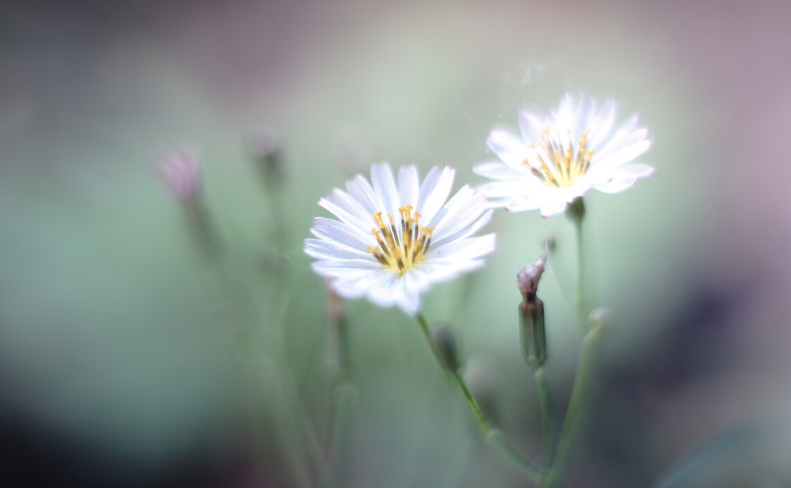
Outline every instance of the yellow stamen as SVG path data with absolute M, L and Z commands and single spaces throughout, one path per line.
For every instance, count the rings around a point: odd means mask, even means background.
M 373 228 L 371 232 L 379 246 L 368 246 L 367 251 L 374 255 L 383 266 L 401 275 L 420 264 L 428 251 L 434 227 L 420 227 L 419 222 L 421 214 L 414 210 L 410 204 L 399 208 L 401 226 L 397 225 L 392 215 L 388 214 L 389 226 L 385 223 L 382 212 L 376 212 L 372 218 L 379 228 Z
M 565 146 L 559 132 L 554 134 L 548 126 L 541 132 L 541 142 L 537 149 L 535 144 L 531 145 L 534 152 L 534 161 L 525 159 L 522 164 L 528 167 L 534 175 L 550 187 L 561 188 L 573 186 L 578 178 L 586 174 L 590 166 L 590 162 L 595 151 L 587 150 L 589 130 L 582 133 L 576 147 L 570 140 L 570 130 L 567 131 L 569 142 Z M 542 152 L 549 158 L 548 162 L 541 156 Z

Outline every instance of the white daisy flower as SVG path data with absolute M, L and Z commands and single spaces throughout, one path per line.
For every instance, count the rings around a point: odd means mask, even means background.
M 563 212 L 567 205 L 593 188 L 606 193 L 619 192 L 635 184 L 638 179 L 650 176 L 655 170 L 645 164 L 629 163 L 649 149 L 651 145 L 647 130 L 639 126 L 638 116 L 633 116 L 614 130 L 615 103 L 611 100 L 598 107 L 594 99 L 582 97 L 577 104 L 568 93 L 561 101 L 556 111 L 549 111 L 542 117 L 524 110 L 519 113 L 520 138 L 505 130 L 493 129 L 487 140 L 487 146 L 502 160 L 483 163 L 474 167 L 472 172 L 496 181 L 482 185 L 478 190 L 491 200 L 492 206 L 505 208 L 510 212 L 539 209 L 544 218 Z
M 450 167 L 430 169 L 421 185 L 416 166 L 400 167 L 397 184 L 389 164 L 378 164 L 371 167 L 371 185 L 362 174 L 347 182 L 345 191 L 337 189 L 317 203 L 340 219 L 316 217 L 311 231 L 318 239 L 306 238 L 304 251 L 318 260 L 311 265 L 319 275 L 331 279 L 330 286 L 344 298 L 366 297 L 377 305 L 385 307 L 397 305 L 407 314 L 414 315 L 420 310 L 420 295 L 435 283 L 449 280 L 461 273 L 477 269 L 484 264 L 483 257 L 495 248 L 495 234 L 471 237 L 491 220 L 492 214 L 486 199 L 466 184 L 446 203 L 452 187 L 455 171 Z

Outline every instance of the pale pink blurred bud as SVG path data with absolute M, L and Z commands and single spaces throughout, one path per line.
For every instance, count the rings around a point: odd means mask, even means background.
M 199 197 L 201 182 L 201 170 L 199 160 L 193 151 L 182 148 L 173 151 L 165 157 L 160 166 L 160 175 L 168 189 L 177 199 L 183 202 L 195 201 Z

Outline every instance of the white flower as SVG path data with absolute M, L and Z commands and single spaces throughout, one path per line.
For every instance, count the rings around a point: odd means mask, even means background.
M 592 188 L 607 193 L 619 192 L 635 184 L 638 179 L 653 175 L 653 168 L 639 163 L 627 164 L 648 150 L 651 145 L 647 130 L 638 126 L 639 120 L 635 115 L 613 130 L 615 118 L 615 103 L 611 100 L 598 107 L 593 99 L 584 97 L 577 103 L 567 94 L 561 101 L 556 111 L 549 111 L 542 117 L 523 110 L 519 113 L 520 138 L 507 131 L 498 129 L 492 130 L 486 144 L 502 161 L 484 163 L 474 167 L 472 172 L 496 181 L 482 185 L 478 190 L 491 200 L 492 206 L 504 207 L 510 212 L 539 209 L 543 218 L 564 212 L 568 203 L 584 195 Z
M 318 260 L 311 265 L 318 274 L 331 279 L 330 286 L 343 297 L 354 298 L 365 296 L 374 303 L 383 307 L 398 305 L 406 314 L 413 315 L 420 310 L 420 295 L 435 283 L 449 280 L 461 273 L 482 267 L 483 257 L 495 248 L 495 234 L 470 237 L 490 221 L 492 214 L 484 197 L 465 184 L 446 204 L 452 186 L 455 172 L 451 167 L 431 168 L 421 185 L 416 166 L 400 167 L 397 184 L 389 164 L 378 164 L 371 167 L 371 185 L 361 174 L 346 182 L 346 191 L 337 189 L 317 203 L 341 220 L 316 217 L 311 231 L 318 239 L 306 238 L 304 251 Z

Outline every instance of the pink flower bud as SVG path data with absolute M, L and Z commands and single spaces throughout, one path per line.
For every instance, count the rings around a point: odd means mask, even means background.
M 198 198 L 200 192 L 201 176 L 201 170 L 199 161 L 196 155 L 191 151 L 183 148 L 173 151 L 165 157 L 160 166 L 160 176 L 171 193 L 179 200 L 183 202 L 193 201 Z

